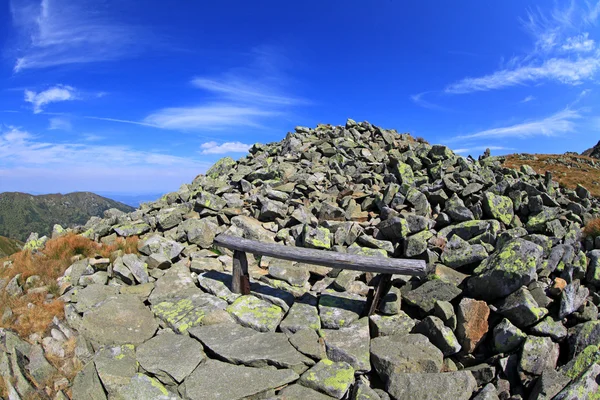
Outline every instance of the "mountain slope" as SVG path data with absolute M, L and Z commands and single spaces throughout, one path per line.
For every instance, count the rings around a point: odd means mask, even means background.
M 23 243 L 17 240 L 8 238 L 0 235 L 0 258 L 6 257 L 17 252 L 21 250 Z
M 598 159 L 589 156 L 579 155 L 575 153 L 567 153 L 565 154 L 514 154 L 507 156 L 500 157 L 503 161 L 505 166 L 510 168 L 519 169 L 524 165 L 528 165 L 534 169 L 538 174 L 543 174 L 547 171 L 551 172 L 553 179 L 563 186 L 570 189 L 575 189 L 578 185 L 582 185 L 588 189 L 593 196 L 600 197 L 600 163 Z
M 0 235 L 20 240 L 25 242 L 30 232 L 37 232 L 41 235 L 47 235 L 51 232 L 53 224 L 60 224 L 66 227 L 85 224 L 91 216 L 101 216 L 104 211 L 111 208 L 115 208 L 129 213 L 133 208 L 124 204 L 105 198 L 89 192 L 77 192 L 66 194 L 53 194 L 34 196 L 29 194 L 16 192 L 0 193 Z

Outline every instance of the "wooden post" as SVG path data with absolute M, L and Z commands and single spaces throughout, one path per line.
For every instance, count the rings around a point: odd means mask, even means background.
M 245 252 L 235 250 L 233 256 L 232 286 L 232 292 L 244 295 L 250 294 L 250 284 L 248 270 L 248 265 L 247 258 Z
M 367 316 L 371 316 L 376 311 L 378 307 L 382 297 L 390 290 L 391 284 L 392 274 L 381 274 L 379 282 L 372 297 L 373 298 L 368 299 L 367 306 L 368 304 L 369 308 Z

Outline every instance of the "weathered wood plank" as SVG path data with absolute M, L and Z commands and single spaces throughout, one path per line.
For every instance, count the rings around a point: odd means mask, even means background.
M 375 313 L 384 295 L 389 291 L 391 287 L 392 275 L 390 274 L 381 274 L 379 282 L 372 297 L 368 299 L 369 304 L 368 305 L 369 307 L 368 311 L 367 316 L 370 316 Z
M 426 262 L 421 260 L 388 258 L 356 255 L 320 250 L 289 246 L 273 243 L 265 243 L 233 236 L 221 234 L 214 239 L 214 244 L 231 250 L 245 252 L 293 261 L 325 266 L 334 268 L 356 270 L 366 272 L 409 275 L 414 276 L 426 276 Z
M 232 285 L 232 292 L 235 293 L 246 295 L 250 293 L 250 283 L 249 279 L 247 258 L 245 252 L 236 250 L 235 249 L 233 257 Z

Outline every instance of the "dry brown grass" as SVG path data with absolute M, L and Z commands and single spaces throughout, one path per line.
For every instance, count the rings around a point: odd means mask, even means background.
M 574 190 L 579 183 L 589 190 L 592 195 L 596 197 L 600 197 L 600 166 L 596 167 L 590 166 L 587 162 L 592 161 L 600 165 L 600 160 L 584 156 L 563 155 L 541 154 L 535 154 L 536 160 L 531 160 L 521 159 L 515 155 L 507 156 L 504 166 L 518 170 L 523 165 L 530 165 L 538 174 L 543 174 L 547 171 L 551 172 L 554 180 L 563 186 Z M 567 161 L 569 165 L 561 163 L 551 163 L 548 161 L 555 161 L 559 159 L 563 159 Z
M 34 333 L 45 336 L 52 321 L 55 316 L 62 320 L 64 316 L 64 303 L 57 299 L 59 290 L 56 279 L 63 275 L 65 271 L 73 262 L 75 256 L 112 258 L 115 252 L 119 250 L 125 254 L 130 253 L 138 253 L 138 237 L 132 237 L 125 239 L 120 238 L 110 245 L 103 245 L 78 235 L 71 234 L 48 241 L 42 252 L 22 251 L 11 256 L 0 260 L 0 267 L 6 259 L 12 261 L 11 267 L 0 269 L 0 279 L 9 280 L 21 273 L 20 283 L 23 284 L 28 277 L 35 275 L 40 277 L 37 287 L 46 287 L 48 292 L 56 296 L 52 299 L 46 299 L 46 293 L 26 293 L 12 298 L 3 291 L 0 292 L 0 317 L 4 311 L 6 305 L 14 312 L 12 317 L 6 321 L 0 321 L 0 327 L 13 330 L 22 338 L 26 340 Z M 71 381 L 82 365 L 74 365 L 74 354 L 76 342 L 74 338 L 66 342 L 63 347 L 65 351 L 65 358 L 47 356 L 48 360 Z M 6 399 L 7 393 L 5 382 L 0 377 L 0 396 Z
M 583 232 L 586 237 L 592 237 L 594 238 L 600 236 L 600 219 L 595 219 L 587 223 L 583 231 Z
M 103 245 L 78 235 L 70 234 L 65 236 L 48 241 L 43 251 L 39 252 L 23 251 L 16 253 L 8 258 L 13 262 L 11 267 L 0 270 L 0 278 L 8 281 L 17 275 L 21 273 L 20 281 L 22 285 L 28 277 L 35 275 L 40 276 L 40 281 L 35 285 L 39 287 L 45 286 L 48 292 L 57 295 L 58 291 L 56 281 L 73 262 L 73 257 L 77 256 L 88 257 L 110 257 L 115 251 L 120 250 L 124 253 L 137 253 L 138 237 L 124 239 L 120 238 L 112 245 Z M 44 334 L 55 315 L 62 319 L 64 304 L 59 300 L 55 299 L 47 300 L 44 293 L 26 294 L 10 298 L 3 290 L 0 296 L 0 306 L 7 305 L 13 310 L 13 317 L 4 322 L 0 321 L 0 327 L 12 329 L 25 339 L 33 333 Z M 0 313 L 4 312 L 4 307 L 0 307 Z

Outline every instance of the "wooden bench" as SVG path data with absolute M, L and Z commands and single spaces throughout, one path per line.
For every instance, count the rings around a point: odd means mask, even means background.
M 388 258 L 348 254 L 330 251 L 288 246 L 275 243 L 267 243 L 221 234 L 214 239 L 214 245 L 233 250 L 232 292 L 246 295 L 250 293 L 250 285 L 246 253 L 304 263 L 324 266 L 334 268 L 355 270 L 365 272 L 382 274 L 375 291 L 371 291 L 367 299 L 368 307 L 368 315 L 372 314 L 377 308 L 382 297 L 390 288 L 393 274 L 416 276 L 426 276 L 426 261 L 420 260 Z

